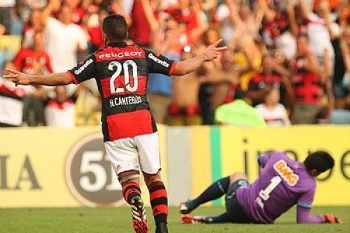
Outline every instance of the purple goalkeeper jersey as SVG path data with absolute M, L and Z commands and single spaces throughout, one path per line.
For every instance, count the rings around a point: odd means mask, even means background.
M 271 152 L 260 156 L 258 160 L 263 169 L 257 180 L 246 188 L 237 190 L 237 199 L 242 209 L 249 218 L 257 222 L 264 223 L 273 223 L 276 218 L 277 218 L 295 204 L 301 207 L 309 209 L 311 208 L 314 197 L 316 185 L 316 181 L 314 177 L 309 174 L 304 165 L 291 159 L 283 152 Z

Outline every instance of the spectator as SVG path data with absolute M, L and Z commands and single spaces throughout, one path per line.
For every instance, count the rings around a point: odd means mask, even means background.
M 15 0 L 2 0 L 0 3 L 0 27 L 4 27 L 4 34 L 10 34 L 12 21 L 12 12 L 14 9 L 16 2 Z M 0 34 L 1 36 L 1 32 Z
M 193 45 L 200 39 L 205 30 L 208 26 L 206 21 L 205 14 L 202 9 L 199 0 L 192 0 L 194 1 L 186 0 L 180 0 L 172 6 L 165 9 L 165 12 L 169 14 L 174 17 L 176 21 L 180 22 L 185 23 L 186 27 L 186 32 L 188 44 Z
M 216 21 L 216 24 L 220 27 L 220 31 L 225 44 L 229 44 L 232 40 L 234 33 L 234 29 L 232 26 L 231 15 L 230 10 L 227 4 L 226 5 L 226 1 L 222 1 L 224 2 L 218 6 L 216 12 L 214 16 Z
M 180 26 L 170 15 L 166 14 L 161 18 L 159 25 L 154 18 L 154 22 L 150 21 L 152 28 L 154 32 L 152 38 L 152 46 L 156 52 L 163 54 L 163 53 L 170 58 L 175 60 L 179 60 L 180 56 L 181 50 L 184 46 L 184 41 L 178 38 L 182 38 L 185 32 L 185 28 Z M 174 81 L 168 76 L 161 74 L 157 74 L 149 74 L 148 91 L 148 97 L 153 114 L 157 123 L 166 123 L 166 117 L 167 119 L 169 105 L 171 101 L 173 90 L 172 86 Z M 163 27 L 164 27 L 163 37 L 159 36 Z
M 63 4 L 67 6 L 71 9 L 72 9 L 72 17 L 71 21 L 75 24 L 80 25 L 83 23 L 83 20 L 86 15 L 86 8 L 85 10 L 82 6 L 82 0 L 63 0 Z
M 264 92 L 264 103 L 257 105 L 256 108 L 259 113 L 261 113 L 265 121 L 268 126 L 277 126 L 290 125 L 290 120 L 289 120 L 287 111 L 283 105 L 279 103 L 280 97 L 280 93 L 279 89 L 275 88 L 267 88 Z
M 234 59 L 234 50 L 231 48 L 224 51 L 221 59 L 221 63 L 222 69 L 218 69 L 217 74 L 210 75 L 210 79 L 211 83 L 216 84 L 213 87 L 213 93 L 211 97 L 211 103 L 212 109 L 216 109 L 220 105 L 224 103 L 229 103 L 234 101 L 237 89 L 239 85 L 239 80 L 238 71 Z
M 102 36 L 102 31 L 101 27 L 103 20 L 108 14 L 108 13 L 105 9 L 101 9 L 96 13 L 92 14 L 89 18 L 87 22 L 87 30 L 91 39 L 90 42 L 90 46 L 89 50 L 90 52 L 94 52 L 103 47 L 104 45 L 103 39 Z
M 203 64 L 203 70 L 200 71 L 207 81 L 203 80 L 200 86 L 199 93 L 199 99 L 200 111 L 202 116 L 203 124 L 206 125 L 214 124 L 214 111 L 217 104 L 216 103 L 214 93 L 214 87 L 212 81 L 216 79 L 219 75 L 219 71 L 221 70 L 221 64 L 219 60 L 217 60 L 209 64 Z M 218 40 L 221 36 L 219 31 L 214 27 L 210 27 L 202 36 L 202 40 L 204 45 L 208 45 Z M 196 44 L 197 47 L 204 46 L 201 44 Z
M 310 48 L 317 57 L 323 65 L 323 57 L 325 49 L 329 50 L 331 55 L 332 63 L 334 63 L 334 50 L 330 41 L 339 36 L 339 25 L 335 21 L 335 17 L 331 14 L 330 9 L 329 0 L 323 0 L 318 4 L 316 9 L 316 13 L 310 12 L 307 7 L 305 1 L 299 0 L 299 4 L 301 9 L 303 18 L 307 23 L 307 32 L 310 43 Z
M 27 47 L 22 48 L 15 57 L 13 62 L 17 69 L 23 72 L 30 74 L 44 74 L 51 73 L 52 71 L 50 56 L 44 51 L 44 34 L 40 31 L 36 31 L 33 36 L 33 45 L 27 48 Z
M 219 124 L 225 125 L 244 126 L 267 126 L 261 114 L 253 107 L 248 104 L 242 99 L 238 99 L 230 103 L 224 104 L 218 107 L 215 111 L 215 121 Z
M 336 7 L 341 3 L 339 2 L 343 0 L 326 0 L 329 4 L 331 10 L 334 11 L 338 8 Z M 317 9 L 317 8 L 322 1 L 325 1 L 323 0 L 314 0 L 313 3 L 313 9 Z
M 101 101 L 99 93 L 98 94 L 98 89 L 95 82 L 91 80 L 79 85 L 79 92 L 75 94 L 77 98 L 75 105 L 75 110 L 76 114 L 75 119 L 75 124 L 79 126 L 86 125 L 99 125 L 101 120 L 101 108 L 100 101 Z
M 342 109 L 346 108 L 346 105 L 350 106 L 350 83 L 349 79 L 350 73 L 350 24 L 344 27 L 341 38 L 335 41 L 334 44 L 336 54 L 335 59 L 335 64 L 333 82 L 333 89 L 336 101 L 335 102 L 335 109 Z M 346 85 L 346 78 L 348 78 L 348 82 Z
M 144 9 L 148 7 L 144 5 L 151 5 L 150 0 L 134 0 L 134 1 L 131 13 L 131 18 L 133 19 L 130 28 L 130 34 L 134 41 L 137 45 L 145 47 L 149 47 L 151 42 L 151 35 L 152 29 L 150 24 L 148 20 L 144 20 L 148 18 L 147 14 L 158 14 L 158 9 L 160 5 L 160 1 L 159 0 L 155 0 L 153 5 L 152 12 L 148 12 Z
M 239 35 L 240 40 L 245 40 L 245 38 L 250 37 L 254 39 L 259 37 L 259 29 L 262 21 L 263 15 L 263 11 L 259 6 L 252 10 L 249 1 L 241 0 L 237 1 L 233 1 L 227 0 L 226 3 L 230 10 L 230 14 L 235 34 Z
M 263 56 L 262 65 L 262 71 L 251 78 L 249 82 L 248 87 L 247 96 L 251 99 L 253 107 L 264 102 L 264 92 L 265 88 L 276 88 L 283 93 L 283 98 L 286 104 L 291 102 L 292 96 L 293 95 L 290 81 L 288 77 L 290 73 L 282 67 L 277 63 L 272 55 L 267 53 Z
M 77 25 L 73 23 L 72 19 L 73 9 L 66 5 L 64 5 L 60 8 L 60 2 L 57 0 L 52 0 L 48 5 L 43 12 L 43 18 L 45 23 L 46 43 L 46 48 L 48 53 L 52 60 L 52 66 L 54 72 L 61 72 L 66 70 L 72 67 L 76 64 L 78 57 L 77 55 L 79 51 L 83 54 L 86 54 L 87 44 L 87 36 L 83 29 Z M 52 12 L 54 12 L 59 9 L 58 20 L 51 16 Z
M 33 45 L 33 40 L 35 32 L 42 31 L 44 30 L 44 25 L 42 19 L 42 14 L 41 10 L 33 10 L 30 15 L 29 20 L 27 24 L 24 28 L 23 37 L 22 47 L 26 48 L 27 47 L 32 47 Z
M 101 20 L 110 13 L 118 13 L 124 16 L 131 30 L 129 43 L 134 43 L 148 47 L 175 60 L 179 58 L 184 46 L 188 45 L 192 48 L 210 44 L 219 38 L 224 37 L 224 44 L 230 46 L 230 50 L 224 52 L 223 57 L 215 62 L 205 64 L 199 73 L 200 87 L 198 101 L 201 107 L 201 116 L 204 124 L 214 124 L 214 109 L 224 103 L 232 102 L 237 94 L 244 92 L 253 100 L 250 104 L 256 105 L 263 102 L 263 87 L 280 86 L 281 102 L 287 109 L 290 116 L 293 116 L 293 92 L 299 89 L 296 79 L 297 73 L 302 74 L 301 69 L 288 65 L 295 64 L 297 40 L 299 34 L 306 34 L 309 40 L 309 50 L 318 58 L 320 82 L 305 89 L 318 92 L 319 110 L 315 117 L 323 122 L 328 122 L 333 105 L 338 109 L 350 108 L 350 97 L 347 79 L 350 48 L 347 37 L 350 18 L 350 6 L 348 0 L 219 0 L 168 0 L 164 1 L 156 0 L 27 0 L 20 1 L 7 0 L 0 0 L 0 71 L 4 60 L 12 60 L 18 49 L 14 46 L 16 40 L 22 40 L 22 48 L 33 48 L 33 34 L 43 30 L 46 40 L 45 50 L 50 54 L 53 70 L 60 72 L 72 66 L 84 56 L 87 48 L 91 53 L 103 47 L 103 41 L 100 24 Z M 148 86 L 148 98 L 157 123 L 165 123 L 169 102 L 177 102 L 176 98 L 172 98 L 173 79 L 159 75 L 150 74 Z M 99 112 L 95 107 L 85 104 L 90 101 L 94 103 L 99 100 L 90 88 L 83 88 L 76 103 L 77 125 L 96 124 Z M 272 74 L 266 67 L 264 56 L 267 52 L 273 55 Z M 22 27 L 24 23 L 23 36 L 14 37 Z M 74 94 L 75 87 L 69 86 L 68 95 Z M 296 81 L 293 90 L 287 81 Z M 301 104 L 299 99 L 297 104 L 299 109 Z M 96 114 L 91 113 L 96 110 Z
M 16 87 L 12 82 L 0 76 L 0 127 L 7 127 L 22 126 L 22 117 L 23 105 L 22 100 L 26 93 L 26 91 L 23 86 Z M 15 68 L 11 62 L 5 62 L 2 73 L 6 75 L 6 69 L 11 67 L 11 69 Z
M 249 82 L 252 77 L 258 73 L 261 67 L 262 59 L 265 50 L 265 46 L 262 41 L 255 40 L 251 37 L 246 37 L 236 48 L 237 52 L 235 54 L 235 62 L 239 70 L 240 75 L 240 85 L 239 89 L 243 91 L 247 91 Z
M 183 77 L 173 80 L 173 90 L 172 101 L 169 106 L 167 124 L 174 126 L 181 126 L 198 125 L 202 124 L 202 121 L 200 113 L 200 108 L 198 99 L 198 95 L 200 86 L 200 72 L 196 71 L 183 76 Z M 183 51 L 181 56 L 181 60 L 191 59 L 197 55 L 195 48 L 185 47 Z
M 65 86 L 57 86 L 55 89 L 55 98 L 48 99 L 47 105 L 45 109 L 45 114 L 47 122 L 47 126 L 62 127 L 75 127 L 75 107 L 76 95 L 69 97 Z
M 261 4 L 263 8 L 264 12 L 264 18 L 262 26 L 263 26 L 263 37 L 266 44 L 273 48 L 283 51 L 287 59 L 291 59 L 295 52 L 296 51 L 295 38 L 290 30 L 290 24 L 288 18 L 287 9 L 293 8 L 293 0 L 287 0 L 287 6 L 290 8 L 284 8 L 282 1 L 271 1 L 271 4 Z
M 300 35 L 297 39 L 297 52 L 291 62 L 291 69 L 293 73 L 291 79 L 292 85 L 294 90 L 295 98 L 295 102 L 294 111 L 291 119 L 293 124 L 313 124 L 317 123 L 317 116 L 320 112 L 322 108 L 321 102 L 322 94 L 322 89 L 321 85 L 326 82 L 322 78 L 321 74 L 322 72 L 319 62 L 314 54 L 310 51 L 308 37 L 305 35 Z
M 51 73 L 52 69 L 49 55 L 43 50 L 44 38 L 42 32 L 38 31 L 39 32 L 35 32 L 33 40 L 33 46 L 28 48 L 21 49 L 14 59 L 13 62 L 16 67 L 19 71 L 28 73 L 29 74 L 44 74 Z M 41 86 L 32 86 L 32 90 L 23 100 L 23 123 L 30 126 L 41 126 L 45 125 L 44 106 L 44 102 L 47 97 L 47 89 Z

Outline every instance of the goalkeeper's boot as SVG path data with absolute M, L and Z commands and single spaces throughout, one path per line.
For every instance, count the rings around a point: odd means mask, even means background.
M 144 207 L 144 204 L 141 198 L 142 197 L 136 196 L 131 199 L 130 204 L 132 211 L 132 218 L 134 231 L 137 233 L 149 233 L 149 227 L 146 218 L 146 211 Z
M 193 216 L 189 214 L 187 214 L 182 216 L 182 224 L 209 224 L 213 222 L 213 221 L 212 217 L 204 216 Z
M 163 222 L 161 222 L 157 224 L 156 229 L 156 233 L 168 233 L 167 223 Z
M 193 205 L 192 200 L 187 200 L 187 201 L 180 204 L 180 212 L 183 214 L 188 214 L 194 209 L 196 208 Z

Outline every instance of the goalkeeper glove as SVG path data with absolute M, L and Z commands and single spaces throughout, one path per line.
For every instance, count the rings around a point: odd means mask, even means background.
M 340 218 L 336 217 L 332 214 L 327 214 L 325 215 L 326 221 L 326 223 L 335 224 L 342 224 L 343 222 Z

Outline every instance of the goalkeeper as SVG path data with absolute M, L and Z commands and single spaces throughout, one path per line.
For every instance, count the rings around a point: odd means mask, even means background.
M 297 206 L 297 223 L 342 223 L 340 219 L 331 214 L 321 215 L 315 216 L 311 214 L 311 209 L 316 187 L 316 177 L 320 174 L 334 167 L 334 159 L 326 152 L 320 150 L 309 155 L 302 163 L 292 160 L 283 152 L 270 152 L 259 156 L 258 163 L 263 169 L 256 181 L 251 184 L 248 183 L 246 175 L 242 173 L 234 173 L 233 175 L 222 178 L 211 185 L 200 195 L 195 199 L 182 203 L 179 210 L 183 214 L 182 223 L 194 224 L 201 223 L 260 223 L 267 224 L 272 223 L 282 214 L 296 204 Z M 189 213 L 202 204 L 218 198 L 225 195 L 226 212 L 218 216 L 192 216 Z

